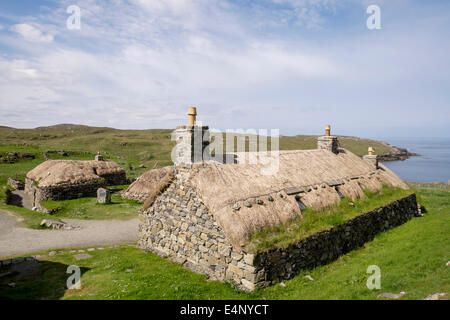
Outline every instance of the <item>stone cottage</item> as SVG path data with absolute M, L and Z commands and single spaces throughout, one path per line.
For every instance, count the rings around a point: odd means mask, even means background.
M 249 164 L 247 160 L 249 154 L 236 154 L 236 163 L 224 164 L 208 158 L 208 127 L 195 127 L 195 112 L 190 112 L 190 119 L 194 113 L 194 121 L 175 130 L 176 141 L 184 146 L 177 151 L 174 166 L 149 171 L 129 187 L 126 193 L 129 197 L 146 198 L 140 217 L 139 236 L 139 246 L 180 263 L 184 266 L 198 272 L 209 275 L 213 279 L 233 281 L 238 287 L 251 290 L 258 286 L 262 287 L 293 276 L 303 268 L 311 267 L 331 261 L 340 255 L 371 239 L 375 234 L 404 222 L 418 212 L 414 194 L 374 213 L 360 216 L 339 227 L 308 238 L 285 248 L 277 248 L 263 252 L 246 252 L 245 248 L 252 233 L 266 227 L 281 225 L 301 215 L 303 209 L 309 207 L 319 209 L 338 203 L 345 196 L 355 200 L 362 196 L 365 188 L 377 193 L 385 184 L 407 189 L 407 185 L 386 167 L 374 162 L 373 156 L 363 159 L 348 151 L 339 147 L 338 138 L 327 133 L 318 139 L 318 150 L 279 151 L 279 167 L 276 173 L 268 175 L 263 172 L 264 164 Z M 193 135 L 196 130 L 200 135 Z
M 114 185 L 122 185 L 127 183 L 126 174 L 125 170 L 113 161 L 103 161 L 100 157 L 96 156 L 96 160 L 83 161 L 75 160 L 48 160 L 42 163 L 27 173 L 25 181 L 25 194 L 33 199 L 33 206 L 38 207 L 40 202 L 44 200 L 63 200 L 72 199 L 89 196 L 95 196 L 98 188 Z

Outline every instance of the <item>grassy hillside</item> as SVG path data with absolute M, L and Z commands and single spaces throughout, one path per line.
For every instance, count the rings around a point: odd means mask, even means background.
M 171 139 L 171 130 L 156 129 L 152 130 L 121 130 L 109 128 L 92 127 L 75 125 L 58 125 L 33 129 L 16 129 L 0 127 L 0 145 L 22 145 L 45 149 L 67 149 L 75 151 L 87 151 L 93 153 L 100 151 L 107 155 L 112 155 L 120 159 L 129 161 L 133 164 L 140 162 L 145 162 L 152 165 L 158 160 L 158 166 L 170 165 L 170 153 L 174 143 Z M 374 147 L 377 154 L 388 153 L 390 149 L 377 141 L 343 136 L 339 139 L 341 146 L 359 155 L 367 154 L 368 145 Z M 314 149 L 317 145 L 317 136 L 308 136 L 299 135 L 295 136 L 281 136 L 280 141 L 280 150 L 304 149 Z
M 172 130 L 121 130 L 110 128 L 63 124 L 49 127 L 41 127 L 33 129 L 17 129 L 0 126 L 0 156 L 5 155 L 11 152 L 28 153 L 35 156 L 34 160 L 22 159 L 13 164 L 0 162 L 0 209 L 12 211 L 20 215 L 26 226 L 36 228 L 45 215 L 21 208 L 4 205 L 7 178 L 10 177 L 23 180 L 27 172 L 44 161 L 44 153 L 51 151 L 65 151 L 68 156 L 63 156 L 56 152 L 46 154 L 51 159 L 75 159 L 84 160 L 93 159 L 96 153 L 100 152 L 108 159 L 115 161 L 125 169 L 129 178 L 135 178 L 151 168 L 171 165 L 171 151 L 175 143 L 171 139 Z M 57 218 L 68 217 L 73 218 L 96 219 L 120 217 L 134 218 L 137 213 L 137 205 L 116 200 L 116 205 L 107 208 L 95 206 L 95 198 L 87 198 L 83 200 L 74 200 L 43 204 L 50 208 L 63 206 L 63 210 L 53 217 Z M 359 155 L 366 154 L 368 146 L 374 147 L 378 154 L 383 154 L 390 151 L 388 147 L 376 141 L 351 137 L 339 137 L 340 145 Z M 281 150 L 314 149 L 317 145 L 317 136 L 303 136 L 299 135 L 290 137 L 282 136 L 279 142 Z M 246 148 L 248 149 L 248 137 L 246 137 Z M 212 133 L 213 138 L 219 133 Z M 111 214 L 114 210 L 118 214 Z M 269 138 L 269 148 L 271 143 Z
M 428 211 L 424 217 L 414 218 L 403 225 L 379 235 L 362 247 L 343 256 L 334 262 L 310 271 L 305 271 L 291 280 L 284 282 L 286 286 L 276 285 L 251 293 L 238 290 L 226 283 L 215 281 L 209 281 L 203 276 L 187 270 L 176 264 L 150 253 L 132 247 L 112 248 L 90 252 L 92 258 L 76 262 L 72 254 L 67 253 L 45 258 L 45 262 L 31 269 L 27 276 L 16 270 L 0 279 L 0 299 L 196 299 L 376 299 L 377 295 L 383 292 L 398 293 L 405 290 L 404 299 L 423 299 L 429 295 L 440 292 L 449 293 L 450 287 L 449 267 L 445 265 L 449 259 L 450 245 L 448 238 L 450 231 L 450 194 L 448 189 L 433 187 L 419 187 L 423 203 Z M 81 281 L 83 287 L 79 290 L 67 290 L 65 285 L 67 278 L 66 270 L 69 265 L 77 265 L 81 267 L 82 276 Z M 381 271 L 381 290 L 370 290 L 365 286 L 369 276 L 366 272 L 369 265 L 378 265 Z M 2 267 L 1 272 L 10 272 L 12 267 Z M 312 275 L 313 281 L 306 279 L 305 275 Z M 12 282 L 16 284 L 14 288 L 6 285 Z

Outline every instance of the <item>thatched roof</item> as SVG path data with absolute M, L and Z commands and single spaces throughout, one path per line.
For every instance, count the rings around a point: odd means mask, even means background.
M 173 172 L 173 167 L 169 166 L 164 168 L 153 169 L 146 172 L 136 179 L 128 188 L 122 195 L 123 198 L 137 200 L 141 202 L 145 201 L 148 197 L 156 192 L 160 189 L 159 182 L 164 180 L 167 177 Z
M 38 186 L 41 187 L 53 186 L 63 184 L 72 184 L 98 181 L 104 176 L 126 173 L 124 172 L 126 171 L 114 162 L 108 161 L 101 161 L 57 160 L 47 160 L 28 172 L 26 177 L 38 182 Z
M 190 171 L 190 183 L 213 215 L 229 240 L 237 248 L 243 246 L 248 241 L 250 234 L 264 227 L 284 224 L 291 219 L 301 215 L 300 205 L 320 209 L 337 203 L 340 199 L 336 187 L 342 195 L 354 199 L 361 197 L 364 189 L 379 191 L 384 183 L 390 185 L 408 189 L 407 185 L 387 168 L 380 164 L 380 169 L 376 169 L 374 165 L 346 150 L 341 149 L 338 155 L 326 150 L 279 151 L 279 169 L 274 174 L 267 174 L 267 165 L 259 164 L 249 164 L 249 159 L 258 154 L 244 153 L 234 155 L 236 164 L 223 164 L 216 161 L 209 161 L 194 165 Z M 150 182 L 136 183 L 140 188 L 152 191 L 159 177 L 165 174 L 151 170 L 145 174 Z M 174 170 L 170 167 L 164 170 Z
M 195 165 L 190 179 L 193 186 L 197 191 L 205 204 L 211 211 L 229 239 L 236 246 L 244 245 L 250 234 L 262 227 L 284 224 L 288 220 L 301 214 L 295 195 L 299 196 L 302 203 L 307 206 L 318 209 L 336 204 L 340 199 L 335 187 L 346 197 L 357 198 L 363 194 L 363 188 L 378 192 L 382 187 L 383 183 L 404 188 L 409 188 L 406 184 L 388 169 L 381 165 L 382 169 L 376 170 L 375 166 L 346 150 L 336 155 L 329 150 L 318 150 L 280 151 L 279 168 L 276 174 L 264 175 L 262 169 L 267 166 L 259 164 L 220 164 L 216 162 L 208 162 Z M 232 208 L 233 203 L 238 203 L 241 209 L 237 210 Z M 238 157 L 238 163 L 244 161 L 241 153 Z M 252 206 L 248 207 L 243 204 L 248 200 Z M 262 200 L 264 204 L 258 204 L 256 200 Z M 268 201 L 270 195 L 275 201 Z

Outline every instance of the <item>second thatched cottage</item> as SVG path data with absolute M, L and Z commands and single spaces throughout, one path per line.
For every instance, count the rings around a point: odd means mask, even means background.
M 92 196 L 96 195 L 98 188 L 115 185 L 122 185 L 127 183 L 126 174 L 125 170 L 113 161 L 103 160 L 102 155 L 97 155 L 94 160 L 48 160 L 42 163 L 27 173 L 25 181 L 25 194 L 32 200 L 33 206 L 45 212 L 45 208 L 41 208 L 40 202 L 46 200 L 64 200 Z
M 285 224 L 301 215 L 302 210 L 308 207 L 318 209 L 337 204 L 343 196 L 355 200 L 362 196 L 365 188 L 377 193 L 385 184 L 407 189 L 407 185 L 386 167 L 377 163 L 376 156 L 370 155 L 363 159 L 348 151 L 339 147 L 337 137 L 331 136 L 328 127 L 326 134 L 318 139 L 318 150 L 279 151 L 279 167 L 275 174 L 262 174 L 264 165 L 247 163 L 248 154 L 236 154 L 234 164 L 224 164 L 209 158 L 209 128 L 195 125 L 196 109 L 190 108 L 188 126 L 177 127 L 175 132 L 176 142 L 184 146 L 177 151 L 174 167 L 167 167 L 148 171 L 129 187 L 123 196 L 146 201 L 140 215 L 139 246 L 180 263 L 186 267 L 216 279 L 232 281 L 239 287 L 251 290 L 258 286 L 265 286 L 295 275 L 300 269 L 312 267 L 334 260 L 340 255 L 373 238 L 375 234 L 403 223 L 417 213 L 417 206 L 414 194 L 348 221 L 343 225 L 317 234 L 282 248 L 275 248 L 261 252 L 245 252 L 251 234 L 261 229 Z

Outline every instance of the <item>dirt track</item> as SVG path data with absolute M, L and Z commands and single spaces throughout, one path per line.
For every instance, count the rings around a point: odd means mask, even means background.
M 77 226 L 81 228 L 74 230 L 37 230 L 25 228 L 18 225 L 15 217 L 5 212 L 0 211 L 0 258 L 2 257 L 32 253 L 37 251 L 64 248 L 72 248 L 93 246 L 135 242 L 137 239 L 138 223 L 137 219 L 123 221 L 121 220 L 85 220 L 63 219 L 63 221 L 72 226 Z

